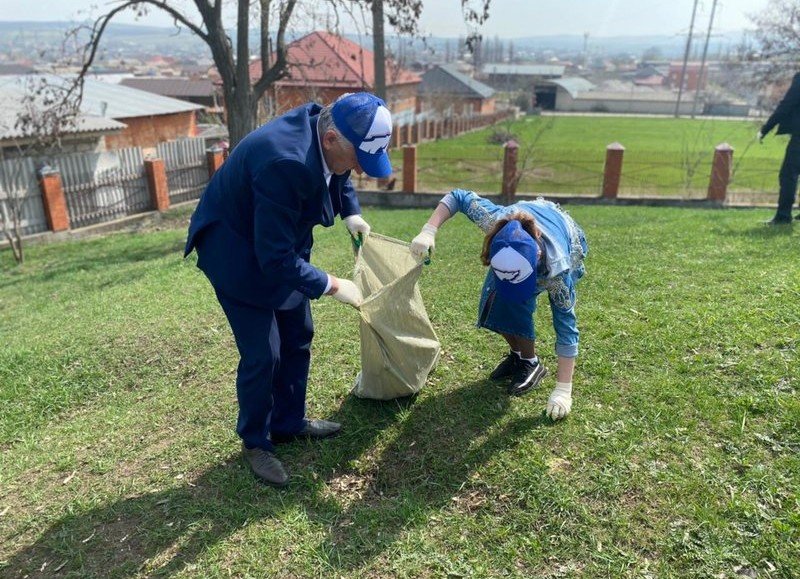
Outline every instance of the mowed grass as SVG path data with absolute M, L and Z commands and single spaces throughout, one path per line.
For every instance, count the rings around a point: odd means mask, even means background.
M 355 399 L 347 393 L 359 369 L 358 313 L 326 297 L 313 304 L 317 325 L 307 414 L 342 421 L 345 430 L 334 440 L 283 445 L 278 453 L 291 473 L 291 486 L 282 492 L 258 484 L 242 462 L 235 432 L 235 345 L 210 287 L 191 259 L 181 259 L 186 210 L 172 214 L 174 227 L 29 248 L 26 265 L 15 268 L 6 250 L 0 260 L 0 576 L 117 577 L 548 577 L 793 577 L 800 576 L 800 374 L 798 370 L 800 228 L 769 229 L 760 224 L 772 211 L 593 206 L 568 206 L 590 240 L 587 274 L 580 284 L 578 311 L 582 338 L 572 415 L 556 424 L 541 415 L 553 379 L 527 397 L 511 399 L 486 376 L 506 351 L 498 338 L 473 327 L 484 268 L 479 263 L 480 232 L 461 215 L 442 228 L 433 262 L 423 273 L 421 291 L 443 347 L 441 362 L 415 399 L 385 402 Z M 349 241 L 341 225 L 316 232 L 315 263 L 340 275 L 353 269 Z M 427 218 L 427 210 L 365 210 L 375 230 L 407 241 Z M 543 297 L 538 315 L 539 353 L 553 372 L 555 364 L 548 306 Z
M 766 202 L 773 202 L 777 189 L 777 174 L 787 141 L 785 136 L 769 135 L 761 145 L 753 139 L 763 120 L 663 118 L 608 116 L 529 116 L 452 138 L 418 145 L 418 186 L 421 191 L 449 190 L 455 182 L 466 188 L 500 193 L 503 160 L 502 144 L 490 144 L 489 137 L 497 132 L 514 136 L 519 144 L 519 166 L 524 172 L 518 188 L 520 192 L 601 194 L 606 147 L 615 141 L 625 146 L 620 194 L 633 196 L 652 195 L 692 198 L 706 195 L 715 147 L 726 142 L 733 148 L 734 171 L 730 191 L 734 193 L 767 196 Z M 394 151 L 395 166 L 401 167 L 402 152 Z

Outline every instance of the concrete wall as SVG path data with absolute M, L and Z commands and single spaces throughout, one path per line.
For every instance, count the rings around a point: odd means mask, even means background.
M 603 112 L 629 114 L 674 114 L 675 110 L 676 100 L 651 100 L 637 99 L 634 93 L 631 98 L 626 99 L 621 95 L 617 97 L 602 96 L 592 97 L 591 92 L 585 93 L 574 98 L 566 91 L 560 88 L 556 95 L 556 110 L 567 112 Z M 679 112 L 687 115 L 692 113 L 692 101 L 693 95 L 687 95 L 686 99 L 682 99 Z M 702 113 L 702 106 L 698 104 L 698 113 Z
M 496 109 L 496 105 L 494 97 L 486 99 L 478 98 L 470 98 L 448 97 L 438 95 L 431 97 L 419 97 L 417 112 L 433 110 L 440 110 L 447 108 L 454 114 L 459 115 L 490 114 L 494 113 Z M 447 107 L 442 106 L 446 103 Z

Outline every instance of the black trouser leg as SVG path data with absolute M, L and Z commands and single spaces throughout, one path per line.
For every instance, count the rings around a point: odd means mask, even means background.
M 800 135 L 793 135 L 788 143 L 782 165 L 779 174 L 780 193 L 779 194 L 778 207 L 776 212 L 775 219 L 781 221 L 788 221 L 792 219 L 791 212 L 796 196 L 798 181 L 798 177 L 800 174 Z

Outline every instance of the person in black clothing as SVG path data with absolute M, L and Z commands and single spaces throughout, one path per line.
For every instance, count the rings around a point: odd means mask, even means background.
M 800 73 L 796 73 L 793 79 L 791 85 L 771 116 L 761 128 L 757 134 L 759 142 L 777 125 L 777 134 L 789 134 L 790 138 L 779 174 L 780 191 L 777 210 L 775 216 L 766 224 L 771 225 L 791 224 L 792 220 L 791 211 L 794 203 L 800 172 Z M 800 220 L 800 214 L 795 218 Z

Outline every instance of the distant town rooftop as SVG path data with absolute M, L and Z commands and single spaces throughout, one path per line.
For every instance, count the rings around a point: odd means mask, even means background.
M 542 65 L 538 64 L 530 65 L 515 64 L 489 63 L 481 66 L 481 72 L 486 75 L 508 75 L 527 76 L 558 77 L 563 76 L 566 67 L 562 65 Z

